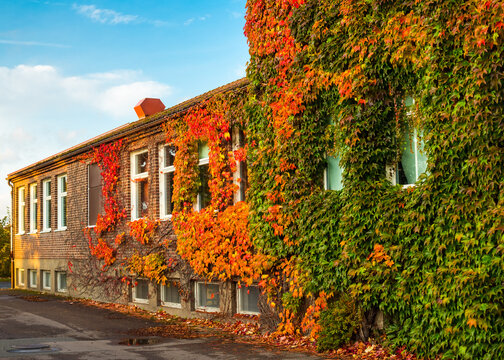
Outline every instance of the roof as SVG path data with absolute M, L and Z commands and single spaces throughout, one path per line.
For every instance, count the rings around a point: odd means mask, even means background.
M 120 126 L 60 152 L 11 173 L 7 175 L 7 180 L 11 180 L 29 173 L 68 159 L 86 152 L 97 146 L 152 127 L 160 124 L 169 116 L 183 112 L 189 109 L 219 93 L 223 93 L 247 86 L 249 82 L 247 78 L 240 79 L 217 88 L 185 101 L 158 113 Z

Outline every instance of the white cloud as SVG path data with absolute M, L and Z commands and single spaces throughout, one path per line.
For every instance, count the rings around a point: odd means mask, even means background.
M 161 98 L 165 103 L 172 93 L 172 88 L 168 85 L 145 78 L 141 71 L 121 70 L 75 76 L 66 76 L 51 65 L 20 65 L 11 68 L 0 66 L 0 218 L 4 215 L 9 202 L 8 194 L 9 188 L 4 180 L 7 174 L 49 156 L 98 134 L 112 129 L 121 124 L 138 119 L 133 108 L 140 99 L 147 97 Z
M 237 77 L 241 78 L 246 76 L 246 70 L 247 66 L 245 65 L 239 65 L 241 66 L 236 67 L 234 72 Z
M 81 5 L 73 4 L 72 8 L 78 13 L 90 19 L 95 22 L 112 25 L 123 24 L 127 24 L 134 23 L 136 24 L 147 23 L 157 27 L 168 26 L 170 25 L 170 23 L 162 20 L 153 20 L 144 18 L 137 15 L 133 15 L 123 14 L 114 10 L 108 9 L 102 9 L 98 8 L 94 5 Z
M 204 21 L 210 18 L 212 16 L 209 14 L 205 14 L 204 16 L 200 16 L 196 18 L 194 17 L 187 19 L 184 23 L 185 26 L 191 25 L 193 23 L 197 20 L 200 21 Z
M 0 39 L 0 44 L 14 45 L 29 46 L 53 47 L 62 48 L 68 48 L 71 46 L 61 44 L 51 43 L 32 41 L 22 41 L 14 40 Z
M 113 10 L 107 9 L 100 9 L 93 5 L 80 5 L 74 4 L 73 7 L 78 13 L 83 15 L 87 17 L 96 22 L 115 25 L 116 24 L 127 24 L 139 19 L 137 15 L 128 15 L 117 12 Z

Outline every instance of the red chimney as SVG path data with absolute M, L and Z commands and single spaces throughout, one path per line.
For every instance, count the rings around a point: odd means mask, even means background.
M 134 109 L 139 119 L 152 115 L 164 110 L 165 106 L 160 99 L 154 98 L 145 98 L 138 102 Z

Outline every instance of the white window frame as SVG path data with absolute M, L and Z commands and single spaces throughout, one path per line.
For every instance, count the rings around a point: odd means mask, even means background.
M 32 288 L 36 288 L 38 287 L 37 270 L 33 269 L 29 269 L 28 271 L 29 287 Z M 35 274 L 35 282 L 33 282 L 33 278 L 32 275 Z
M 25 286 L 25 278 L 24 280 L 25 273 L 23 268 L 18 268 L 17 271 L 17 285 L 20 286 Z
M 147 299 L 137 297 L 137 291 L 138 285 L 137 286 L 133 286 L 132 293 L 132 298 L 133 302 L 143 304 L 149 304 L 149 297 L 150 299 L 149 292 L 150 288 L 149 283 L 149 281 L 145 279 L 136 279 L 135 281 L 138 283 L 138 281 L 145 281 L 147 285 Z
M 414 183 L 406 184 L 401 185 L 402 188 L 407 188 L 416 186 L 416 181 L 417 183 L 419 176 L 423 173 L 419 173 L 418 158 L 418 136 L 417 129 L 414 127 L 412 136 L 413 140 L 412 149 L 415 159 L 415 179 L 416 179 Z M 391 183 L 394 186 L 398 184 L 397 178 L 398 176 L 398 163 L 394 166 L 387 166 L 386 168 L 387 178 Z
M 52 289 L 51 282 L 51 271 L 46 270 L 42 270 L 41 272 L 42 284 L 42 288 L 45 290 L 50 290 Z M 46 283 L 46 279 L 45 275 L 48 274 L 49 274 L 49 281 L 47 285 Z
M 260 313 L 261 312 L 247 311 L 242 309 L 241 306 L 241 290 L 244 288 L 249 288 L 254 287 L 258 289 L 258 291 L 260 291 L 259 287 L 256 285 L 251 285 L 247 287 L 245 286 L 243 286 L 240 288 L 237 283 L 236 285 L 237 303 L 237 313 L 241 314 L 254 315 L 259 315 Z
M 61 225 L 63 221 L 63 212 L 62 210 L 63 198 L 67 198 L 68 185 L 68 181 L 67 174 L 64 174 L 57 177 L 57 229 L 61 231 L 67 229 L 68 220 L 68 216 L 66 216 L 65 221 L 66 225 L 64 226 Z M 62 180 L 65 179 L 66 183 L 66 191 L 62 191 Z M 65 214 L 68 215 L 68 199 L 66 199 L 66 209 Z
M 68 291 L 68 282 L 67 273 L 64 271 L 58 271 L 54 274 L 56 274 L 56 291 L 59 292 L 64 293 Z M 61 275 L 65 275 L 66 285 L 65 289 L 61 287 Z
M 150 159 L 147 148 L 139 150 L 130 153 L 130 173 L 131 177 L 130 186 L 131 192 L 130 190 L 131 196 L 131 220 L 133 221 L 142 218 L 137 216 L 137 212 L 139 204 L 137 204 L 138 194 L 137 195 L 138 190 L 136 185 L 139 180 L 145 179 L 149 177 L 149 167 L 147 164 L 147 171 L 139 174 L 135 174 L 137 166 L 137 156 L 144 153 L 148 153 L 148 162 Z
M 171 287 L 175 288 L 178 292 L 178 288 L 174 285 L 169 286 L 167 285 L 161 285 L 160 287 L 160 291 L 161 305 L 166 307 L 175 308 L 182 308 L 182 306 L 181 302 L 177 303 L 176 303 L 165 301 L 165 297 L 164 288 Z M 179 293 L 179 297 L 180 299 L 180 295 Z
M 164 144 L 159 146 L 159 166 L 160 172 L 159 185 L 160 207 L 160 219 L 171 219 L 173 214 L 166 214 L 167 203 L 165 193 L 166 184 L 165 183 L 165 174 L 170 173 L 175 173 L 175 165 L 165 167 L 165 149 L 173 145 L 166 145 Z
M 29 234 L 33 234 L 37 233 L 37 218 L 38 210 L 37 187 L 37 183 L 33 183 L 29 185 L 30 202 L 29 215 L 30 222 L 29 223 Z
M 18 235 L 26 234 L 25 233 L 25 225 L 26 207 L 25 196 L 26 198 L 25 188 L 24 186 L 18 188 Z
M 47 225 L 49 225 L 51 217 L 51 211 L 49 211 L 48 205 L 52 200 L 52 196 L 49 194 L 47 194 L 47 187 L 48 183 L 50 188 L 52 184 L 51 179 L 47 179 L 42 181 L 42 232 L 49 232 L 51 231 L 51 227 Z
M 199 281 L 195 281 L 195 288 L 194 292 L 195 296 L 195 306 L 196 310 L 208 312 L 220 312 L 220 293 L 219 294 L 219 307 L 212 307 L 202 306 L 199 302 L 199 298 L 200 292 L 199 285 L 215 285 L 219 286 L 219 284 L 214 282 L 207 282 L 207 283 Z M 221 292 L 219 288 L 217 292 Z

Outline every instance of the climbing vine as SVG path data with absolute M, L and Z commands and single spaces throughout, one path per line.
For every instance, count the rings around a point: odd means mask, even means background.
M 248 104 L 250 236 L 258 249 L 275 258 L 274 269 L 265 281 L 280 292 L 274 304 L 282 315 L 280 329 L 291 333 L 299 328 L 294 322 L 304 325 L 304 330 L 327 336 L 331 316 L 345 312 L 332 310 L 341 293 L 348 293 L 363 312 L 361 334 L 369 335 L 378 308 L 391 320 L 385 330 L 392 345 L 407 346 L 421 356 L 453 358 L 499 358 L 503 353 L 502 293 L 503 187 L 503 69 L 504 3 L 500 1 L 416 1 L 318 0 L 297 1 L 248 0 L 245 32 L 249 41 L 251 58 L 248 69 L 251 91 Z M 402 134 L 413 126 L 423 134 L 429 168 L 412 189 L 391 186 L 386 170 L 400 160 Z M 338 156 L 343 173 L 343 190 L 323 191 L 323 174 L 327 155 Z M 415 119 L 406 111 L 405 100 L 409 95 L 415 98 Z M 327 337 L 320 340 L 327 347 Z

